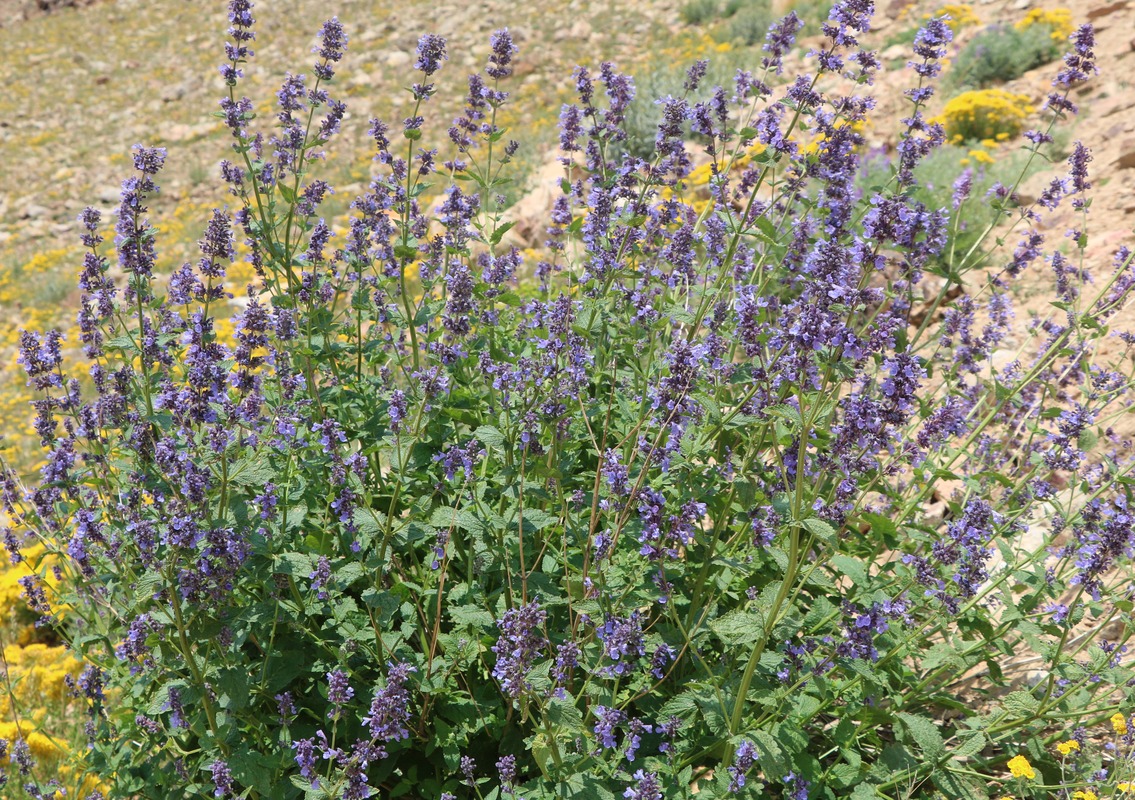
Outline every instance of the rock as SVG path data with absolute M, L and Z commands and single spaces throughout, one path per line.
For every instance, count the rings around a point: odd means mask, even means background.
M 508 216 L 516 223 L 509 233 L 509 237 L 513 243 L 523 246 L 535 246 L 547 238 L 546 229 L 549 223 L 548 216 L 557 197 L 563 194 L 560 184 L 564 175 L 564 168 L 554 153 L 548 153 L 543 165 L 535 177 L 530 182 L 530 190 L 515 203 L 508 211 Z
M 1120 0 L 1119 2 L 1115 2 L 1093 10 L 1089 10 L 1086 15 L 1089 21 L 1095 20 L 1125 9 L 1128 5 L 1127 0 Z
M 23 219 L 41 219 L 49 216 L 51 212 L 48 208 L 32 203 L 24 206 L 20 216 Z
M 182 99 L 188 93 L 189 87 L 186 82 L 165 87 L 161 90 L 160 99 L 166 103 L 175 102 Z
M 1012 9 L 1019 11 L 1028 9 L 1032 4 L 1032 0 L 1015 0 L 1012 5 Z
M 1129 109 L 1135 108 L 1135 96 L 1122 90 L 1118 87 L 1114 94 L 1099 103 L 1098 107 L 1093 107 L 1092 111 L 1094 115 L 1103 118 L 1108 117 L 1120 112 L 1125 112 Z
M 385 54 L 383 61 L 387 66 L 395 68 L 402 67 L 410 64 L 412 57 L 408 52 L 401 50 L 393 50 Z
M 101 203 L 117 203 L 121 198 L 121 188 L 117 186 L 106 186 L 99 189 L 96 195 L 97 200 Z
M 896 44 L 885 49 L 880 55 L 882 62 L 888 62 L 901 59 L 905 59 L 910 57 L 910 51 L 908 47 L 900 44 Z
M 1130 169 L 1135 168 L 1135 138 L 1129 138 L 1122 141 L 1119 150 L 1119 155 L 1115 162 L 1116 166 L 1121 169 Z

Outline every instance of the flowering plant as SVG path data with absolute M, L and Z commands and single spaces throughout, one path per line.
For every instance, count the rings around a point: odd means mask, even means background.
M 863 195 L 855 189 L 870 98 L 857 93 L 879 64 L 858 39 L 870 29 L 871 3 L 843 0 L 830 11 L 814 74 L 781 81 L 782 60 L 801 24 L 793 13 L 770 28 L 762 64 L 698 102 L 668 95 L 651 159 L 620 148 L 635 82 L 608 63 L 574 72 L 578 100 L 561 111 L 562 191 L 551 211 L 544 257 L 530 264 L 506 240 L 510 224 L 497 197 L 518 146 L 497 123 L 517 49 L 507 29 L 495 32 L 487 67 L 469 78 L 466 108 L 449 129 L 445 157 L 427 139 L 426 111 L 448 52 L 440 36 L 420 38 L 410 114 L 397 128 L 372 120 L 377 166 L 340 242 L 319 211 L 331 189 L 315 171 L 346 110 L 330 91 L 348 39 L 337 18 L 322 27 L 313 78 L 289 74 L 279 92 L 275 128 L 257 131 L 253 102 L 238 92 L 255 38 L 251 3 L 232 0 L 222 110 L 236 156 L 221 166 L 238 211 L 214 210 L 200 243 L 201 257 L 159 283 L 154 271 L 157 237 L 147 214 L 167 153 L 139 145 L 115 223 L 114 251 L 125 283 L 114 280 L 97 212 L 84 212 L 81 321 L 91 392 L 64 371 L 60 335 L 24 333 L 20 360 L 38 391 L 36 429 L 48 455 L 39 480 L 27 488 L 6 468 L 0 495 L 17 528 L 6 537 L 14 560 L 40 544 L 60 557 L 64 581 L 23 580 L 28 599 L 49 620 L 66 604 L 72 617 L 60 627 L 87 666 L 73 685 L 88 707 L 89 767 L 113 796 L 526 798 L 891 797 L 908 787 L 978 798 L 1012 751 L 1057 721 L 1117 707 L 1128 694 L 1121 642 L 1099 641 L 1098 630 L 1126 608 L 1110 571 L 1132 546 L 1130 449 L 1106 428 L 1131 379 L 1097 352 L 1134 282 L 1129 251 L 1092 287 L 1081 262 L 1052 249 L 1060 316 L 1032 323 L 1022 351 L 1005 363 L 1012 279 L 1043 261 L 1036 208 L 1014 208 L 1014 186 L 994 187 L 998 219 L 1024 228 L 1016 250 L 979 271 L 964 253 L 942 261 L 970 193 L 969 175 L 959 177 L 950 210 L 914 201 L 915 167 L 945 136 L 923 113 L 952 33 L 942 19 L 929 20 L 914 42 L 912 102 L 887 183 Z M 1081 28 L 1048 104 L 1054 120 L 1074 110 L 1067 91 L 1094 71 L 1091 28 Z M 239 237 L 261 280 L 244 288 L 231 344 L 215 334 Z M 706 141 L 713 204 L 692 208 L 685 124 Z M 1087 148 L 1077 144 L 1070 171 L 1044 198 L 1088 212 Z M 1035 686 L 1003 692 L 1009 655 L 1035 652 L 1048 670 Z M 10 744 L 17 779 L 31 797 L 50 797 L 57 785 L 36 775 L 25 741 Z M 961 678 L 985 669 L 985 687 L 960 696 Z M 695 92 L 707 71 L 703 61 L 688 70 L 686 92 Z M 801 148 L 803 125 L 821 134 L 813 150 Z M 1051 133 L 1029 132 L 1034 154 Z

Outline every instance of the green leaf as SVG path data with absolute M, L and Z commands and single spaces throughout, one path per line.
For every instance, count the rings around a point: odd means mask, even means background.
M 429 524 L 437 528 L 448 529 L 455 527 L 460 528 L 469 532 L 482 535 L 487 534 L 488 528 L 485 522 L 477 518 L 470 511 L 441 507 L 434 510 L 431 516 Z
M 976 731 L 971 734 L 960 736 L 958 743 L 953 749 L 952 756 L 957 759 L 967 759 L 981 753 L 984 749 L 986 743 L 984 733 L 980 731 Z
M 983 783 L 966 776 L 956 774 L 945 768 L 935 769 L 931 775 L 934 785 L 950 798 L 972 798 L 972 800 L 988 800 L 989 795 Z
M 909 733 L 911 738 L 928 758 L 935 759 L 944 754 L 945 750 L 943 739 L 937 725 L 930 719 L 901 711 L 898 716 Z
M 574 731 L 581 729 L 583 725 L 583 715 L 573 702 L 569 700 L 562 701 L 554 700 L 547 705 L 548 720 L 554 725 Z
M 835 528 L 825 521 L 815 518 L 809 518 L 800 521 L 800 525 L 807 531 L 815 536 L 821 541 L 827 543 L 834 541 L 836 534 Z
M 757 747 L 760 763 L 770 781 L 779 781 L 788 771 L 788 764 L 780 745 L 774 737 L 766 731 L 759 730 L 754 732 L 749 736 Z
M 506 440 L 504 435 L 497 427 L 488 425 L 482 425 L 473 432 L 473 436 L 479 440 L 491 449 L 498 453 L 504 453 Z
M 493 233 L 490 239 L 490 244 L 494 245 L 499 243 L 503 237 L 515 224 L 515 222 L 507 222 L 497 228 Z
M 1006 709 L 1018 716 L 1023 717 L 1030 716 L 1039 706 L 1038 700 L 1030 692 L 1018 690 L 1010 693 L 1004 698 L 1003 702 Z
M 786 404 L 782 404 L 766 409 L 766 413 L 770 416 L 793 423 L 791 429 L 794 433 L 799 431 L 803 426 L 803 420 L 798 409 Z
M 759 640 L 764 633 L 764 623 L 763 616 L 758 610 L 748 611 L 737 609 L 712 621 L 710 627 L 726 646 L 732 646 L 755 642 Z
M 868 578 L 867 572 L 862 562 L 858 559 L 838 552 L 830 557 L 830 561 L 841 573 L 849 578 L 855 586 L 865 586 L 867 582 Z

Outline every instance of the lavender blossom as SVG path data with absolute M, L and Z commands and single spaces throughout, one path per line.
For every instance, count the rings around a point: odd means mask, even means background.
M 349 684 L 349 677 L 346 672 L 336 669 L 326 674 L 328 689 L 328 701 L 330 705 L 328 712 L 328 719 L 335 721 L 342 717 L 344 706 L 354 697 L 354 691 Z
M 381 743 L 406 739 L 410 734 L 407 724 L 410 718 L 410 695 L 406 686 L 410 673 L 417 671 L 412 665 L 403 662 L 388 664 L 386 685 L 374 693 L 369 712 L 362 720 L 368 728 L 372 739 Z M 385 751 L 381 750 L 381 757 L 385 757 Z
M 652 772 L 645 772 L 641 768 L 633 774 L 634 785 L 627 788 L 622 796 L 628 800 L 662 800 L 663 794 L 661 783 L 656 773 Z
M 758 758 L 757 750 L 750 740 L 744 739 L 737 747 L 733 758 L 733 762 L 729 767 L 730 781 L 728 789 L 729 793 L 738 793 L 746 784 L 747 774 L 756 762 Z
M 446 38 L 434 34 L 425 34 L 419 40 L 417 48 L 417 55 L 414 68 L 424 73 L 427 78 L 440 70 L 442 61 L 448 59 L 446 48 Z
M 547 641 L 541 630 L 548 613 L 539 607 L 538 600 L 507 611 L 496 623 L 500 634 L 497 643 L 491 648 L 498 658 L 491 674 L 500 682 L 502 690 L 511 698 L 518 698 L 523 691 L 531 688 L 527 676 L 536 658 L 542 654 L 547 646 Z

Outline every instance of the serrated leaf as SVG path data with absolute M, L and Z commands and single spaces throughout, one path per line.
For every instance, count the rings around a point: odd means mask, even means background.
M 565 701 L 553 700 L 547 707 L 548 720 L 554 725 L 575 731 L 583 727 L 583 718 L 582 714 L 575 704 L 569 700 Z
M 483 443 L 491 449 L 499 453 L 503 453 L 505 448 L 506 439 L 504 435 L 497 427 L 488 425 L 482 425 L 473 432 L 473 436 Z
M 779 781 L 788 771 L 788 766 L 780 745 L 774 737 L 766 731 L 759 730 L 754 732 L 749 736 L 756 746 L 760 763 L 769 779 L 773 781 Z
M 801 527 L 824 542 L 830 542 L 834 540 L 836 536 L 836 529 L 831 525 L 825 521 L 815 518 L 809 518 L 800 521 Z
M 711 630 L 728 646 L 734 646 L 758 641 L 764 633 L 764 622 L 763 617 L 758 610 L 748 611 L 737 609 L 712 621 L 710 625 Z
M 1039 704 L 1037 700 L 1033 695 L 1026 691 L 1013 691 L 1004 698 L 1003 703 L 1006 709 L 1019 716 L 1023 717 L 1031 715 L 1032 712 L 1036 710 Z
M 945 751 L 944 743 L 940 732 L 936 724 L 929 719 L 901 711 L 898 716 L 909 733 L 911 738 L 928 758 L 935 759 L 941 756 Z
M 498 227 L 493 233 L 490 240 L 490 244 L 498 244 L 506 233 L 515 225 L 515 222 L 507 222 Z
M 984 733 L 977 731 L 969 735 L 963 737 L 959 737 L 959 742 L 953 749 L 953 757 L 959 759 L 966 759 L 976 755 L 983 751 L 986 743 Z
M 865 586 L 867 582 L 867 572 L 862 562 L 856 558 L 838 553 L 831 556 L 830 561 L 836 568 L 841 573 L 851 579 L 852 583 L 857 586 Z

